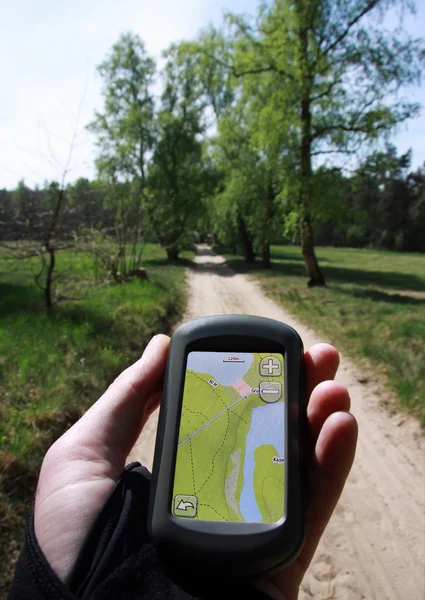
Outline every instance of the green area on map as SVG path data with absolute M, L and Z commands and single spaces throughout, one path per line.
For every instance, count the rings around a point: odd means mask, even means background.
M 264 354 L 252 353 L 252 363 L 242 377 L 237 377 L 230 386 L 221 385 L 212 374 L 187 370 L 185 382 L 174 483 L 172 512 L 175 516 L 195 518 L 200 520 L 245 521 L 240 508 L 240 498 L 244 483 L 244 466 L 247 437 L 250 430 L 253 409 L 267 406 L 269 402 L 284 402 L 284 364 L 282 354 Z M 277 522 L 284 515 L 284 459 L 278 455 L 276 448 L 270 444 L 263 444 L 255 449 L 253 479 L 255 502 L 261 514 L 260 522 Z M 260 373 L 260 362 L 271 357 L 282 364 L 282 370 L 278 377 L 268 377 Z M 262 394 L 265 400 L 260 397 L 259 389 L 267 387 L 267 381 L 270 388 L 282 389 L 281 395 L 272 389 Z

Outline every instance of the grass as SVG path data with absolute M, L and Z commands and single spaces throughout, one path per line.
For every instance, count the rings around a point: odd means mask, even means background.
M 37 263 L 30 261 L 16 263 L 6 259 L 6 254 L 0 250 L 0 540 L 0 597 L 6 596 L 12 570 L 21 543 L 25 523 L 30 511 L 37 474 L 43 455 L 50 444 L 70 426 L 101 394 L 118 373 L 140 355 L 153 334 L 168 331 L 181 316 L 185 305 L 185 265 L 193 253 L 185 252 L 179 265 L 167 265 L 165 252 L 157 246 L 147 245 L 144 250 L 144 263 L 149 277 L 149 281 L 135 280 L 121 285 L 96 283 L 90 256 L 84 253 L 63 252 L 58 254 L 58 273 L 66 276 L 57 282 L 66 293 L 78 297 L 77 301 L 64 301 L 49 315 L 45 312 L 40 291 L 36 286 L 31 275 Z
M 268 270 L 262 269 L 260 265 L 246 266 L 240 256 L 227 255 L 229 265 L 239 272 L 249 272 L 260 282 L 265 292 L 315 330 L 322 333 L 345 353 L 357 359 L 366 359 L 381 372 L 396 395 L 400 406 L 417 416 L 425 427 L 425 255 L 368 250 L 332 248 L 317 248 L 317 255 L 327 280 L 327 287 L 307 289 L 303 261 L 299 247 L 283 247 L 273 246 L 272 251 L 272 268 Z

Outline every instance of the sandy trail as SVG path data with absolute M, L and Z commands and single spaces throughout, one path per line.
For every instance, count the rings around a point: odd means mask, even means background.
M 352 400 L 352 411 L 358 420 L 360 435 L 355 463 L 343 494 L 302 585 L 300 599 L 331 600 L 423 600 L 425 596 L 425 441 L 416 422 L 404 415 L 390 414 L 381 404 L 383 391 L 371 376 L 366 381 L 363 373 L 343 355 L 337 379 L 348 387 Z M 301 335 L 305 348 L 325 339 L 300 323 L 265 295 L 256 284 L 243 275 L 236 274 L 225 265 L 222 257 L 215 255 L 206 246 L 200 246 L 196 258 L 197 268 L 189 272 L 190 297 L 184 320 L 222 313 L 241 313 L 264 316 L 277 319 L 292 325 Z M 130 457 L 151 468 L 158 415 L 154 413 Z

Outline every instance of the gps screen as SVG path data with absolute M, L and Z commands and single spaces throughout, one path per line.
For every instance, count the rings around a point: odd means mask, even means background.
M 208 521 L 221 521 L 261 523 L 274 523 L 285 517 L 285 450 L 284 359 L 282 354 L 252 353 L 203 352 L 198 351 L 188 353 L 177 452 L 171 512 L 175 517 Z

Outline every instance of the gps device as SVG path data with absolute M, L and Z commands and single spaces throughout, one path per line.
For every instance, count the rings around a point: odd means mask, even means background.
M 235 576 L 257 575 L 291 562 L 301 550 L 304 538 L 305 489 L 303 455 L 306 409 L 302 342 L 295 330 L 279 321 L 252 316 L 224 315 L 191 321 L 178 328 L 171 339 L 160 411 L 152 477 L 148 526 L 152 539 L 160 554 L 180 568 L 199 573 L 205 572 Z

